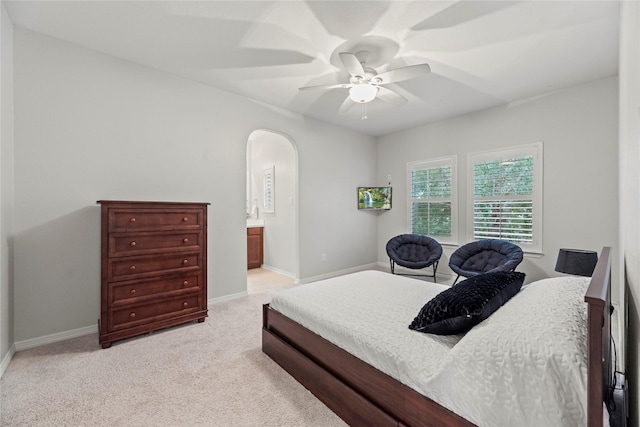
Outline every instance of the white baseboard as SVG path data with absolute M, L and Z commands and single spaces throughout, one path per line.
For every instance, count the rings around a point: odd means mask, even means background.
M 98 325 L 94 325 L 57 333 L 35 338 L 17 342 L 15 344 L 15 350 L 20 351 L 45 345 L 91 334 L 98 333 Z
M 309 283 L 334 277 L 361 271 L 368 270 L 378 270 L 378 263 L 371 263 L 373 264 L 368 264 L 338 271 L 332 272 L 303 279 L 300 279 L 299 282 L 301 284 Z
M 0 364 L 0 379 L 6 370 L 16 351 L 16 347 L 14 343 L 5 356 Z
M 12 349 L 3 360 L 0 366 L 0 373 L 2 373 L 6 367 L 13 356 L 17 351 L 21 351 L 41 346 L 91 334 L 98 333 L 98 325 L 94 325 L 57 333 L 17 342 L 12 347 Z M 213 305 L 239 298 L 248 295 L 247 291 L 208 300 L 208 305 Z
M 414 270 L 403 267 L 396 264 L 395 271 L 400 274 L 412 275 L 413 274 L 424 274 L 428 275 L 433 273 L 432 267 L 428 267 L 424 269 L 424 273 L 422 270 Z M 457 275 L 453 274 L 453 275 L 446 271 L 437 270 L 436 277 L 436 282 L 443 284 L 449 284 L 453 282 Z M 389 263 L 381 262 L 377 262 L 378 266 L 382 271 L 390 272 L 390 267 Z
M 0 365 L 0 378 L 13 356 L 16 352 L 25 350 L 70 339 L 91 334 L 98 333 L 98 326 L 97 325 L 88 326 L 67 331 L 52 334 L 21 341 L 15 342 L 11 349 L 7 354 Z M 208 305 L 213 305 L 239 298 L 248 295 L 247 291 L 208 300 Z
M 232 300 L 236 299 L 241 298 L 248 295 L 248 292 L 247 293 L 246 291 L 238 293 L 224 296 L 210 299 L 208 299 L 208 305 L 213 305 L 223 303 Z
M 21 351 L 86 335 L 93 334 L 98 332 L 98 325 L 94 325 L 57 333 L 35 338 L 17 342 L 12 347 L 10 351 L 5 357 L 0 365 L 0 376 L 4 372 L 15 352 Z M 373 269 L 378 270 L 388 271 L 388 264 L 382 262 L 378 262 L 315 276 L 295 281 L 301 284 L 308 283 L 356 272 Z M 249 295 L 246 291 L 215 298 L 208 299 L 208 305 L 214 305 L 240 298 Z M 272 271 L 291 277 L 293 277 L 290 273 L 278 271 L 274 269 Z M 269 266 L 261 266 L 266 269 L 271 269 Z

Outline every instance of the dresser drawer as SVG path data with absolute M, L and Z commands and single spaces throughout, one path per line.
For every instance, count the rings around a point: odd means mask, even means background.
M 109 210 L 109 232 L 155 231 L 162 230 L 185 230 L 202 229 L 205 222 L 204 213 L 203 209 L 165 209 L 161 210 L 155 209 L 137 209 L 113 208 Z
M 159 255 L 122 258 L 109 258 L 108 274 L 109 280 L 119 281 L 121 280 L 136 279 L 149 276 L 155 276 L 175 272 L 187 272 L 201 269 L 201 253 L 187 253 L 183 254 Z
M 190 313 L 201 310 L 199 295 L 195 294 L 177 298 L 159 300 L 152 303 L 134 305 L 113 309 L 110 317 L 112 322 L 111 326 L 114 331 L 120 329 L 132 327 L 142 324 L 158 321 L 172 317 Z
M 113 233 L 109 235 L 109 257 L 140 255 L 156 253 L 164 253 L 174 251 L 199 251 L 202 246 L 202 239 L 203 233 L 199 231 L 182 231 L 178 232 L 152 233 Z
M 202 281 L 202 273 L 191 273 L 157 277 L 157 278 L 146 279 L 131 281 L 113 282 L 109 289 L 109 300 L 111 305 L 115 306 L 117 305 L 139 303 L 155 298 L 162 297 L 169 297 L 194 292 L 199 292 Z

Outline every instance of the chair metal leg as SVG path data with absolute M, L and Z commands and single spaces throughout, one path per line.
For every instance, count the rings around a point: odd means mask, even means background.
M 434 283 L 437 283 L 436 278 L 436 273 L 439 262 L 440 261 L 436 261 L 433 265 L 433 276 Z
M 452 285 L 452 286 L 456 284 L 460 276 L 459 273 L 455 280 L 453 284 Z
M 396 273 L 399 275 L 409 276 L 422 277 L 428 277 L 433 278 L 434 283 L 437 283 L 436 278 L 437 266 L 438 268 L 439 261 L 436 261 L 431 265 L 433 270 L 433 274 L 431 275 L 427 274 L 423 274 L 401 273 L 403 272 Z M 390 259 L 390 265 L 391 273 L 396 275 L 395 270 L 395 263 L 393 259 Z M 429 267 L 424 267 L 427 268 Z

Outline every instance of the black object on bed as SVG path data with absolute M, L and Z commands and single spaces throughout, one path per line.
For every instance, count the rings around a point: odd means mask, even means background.
M 408 328 L 421 332 L 442 335 L 450 335 L 464 333 L 487 318 L 512 297 L 520 291 L 526 275 L 520 272 L 513 272 L 499 271 L 479 275 L 468 279 L 442 292 L 425 304 Z

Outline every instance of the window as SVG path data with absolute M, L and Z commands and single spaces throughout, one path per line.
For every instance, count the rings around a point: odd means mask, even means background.
M 498 151 L 469 154 L 471 201 L 469 202 L 471 223 L 470 227 L 472 239 L 496 238 L 511 241 L 521 246 L 525 251 L 540 252 L 542 248 L 541 211 L 542 201 L 542 142 L 533 145 L 517 147 Z
M 457 160 L 456 156 L 410 163 L 407 166 L 409 197 L 409 221 L 411 233 L 431 236 L 441 243 L 457 243 L 456 227 L 457 211 L 456 199 L 457 195 L 456 182 L 456 166 Z

